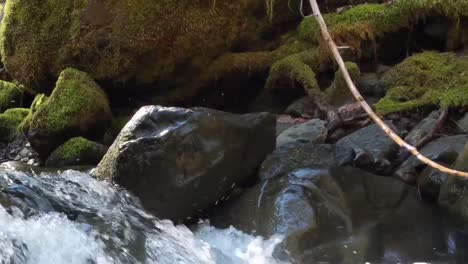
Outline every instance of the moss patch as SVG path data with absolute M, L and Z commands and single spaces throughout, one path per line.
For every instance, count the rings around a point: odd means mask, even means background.
M 406 111 L 425 106 L 458 107 L 468 107 L 468 60 L 458 57 L 452 53 L 424 52 L 413 56 L 407 59 L 387 72 L 383 77 L 382 82 L 384 85 L 390 88 L 385 97 L 374 106 L 379 114 L 386 114 L 394 112 Z
M 0 114 L 0 142 L 8 142 L 12 140 L 14 136 L 18 134 L 18 126 L 27 115 L 29 111 L 28 109 L 18 108 L 13 108 L 6 111 L 2 114 Z
M 309 50 L 293 54 L 283 59 L 279 60 L 272 65 L 265 87 L 266 91 L 271 91 L 283 87 L 282 83 L 290 83 L 289 87 L 294 86 L 295 82 L 299 83 L 309 96 L 321 96 L 315 73 L 323 71 L 328 65 L 320 61 L 318 51 L 314 49 Z
M 0 80 L 0 113 L 1 113 L 10 108 L 17 106 L 19 106 L 21 98 L 22 92 L 22 91 L 21 87 L 15 84 L 8 82 L 7 82 Z
M 39 84 L 48 78 L 55 78 L 67 66 L 75 67 L 87 72 L 96 80 L 112 80 L 119 83 L 131 80 L 141 84 L 160 82 L 156 87 L 163 87 L 162 83 L 174 85 L 174 80 L 182 80 L 179 68 L 183 68 L 185 75 L 195 74 L 209 63 L 211 59 L 231 49 L 240 43 L 256 45 L 258 38 L 256 33 L 259 22 L 262 18 L 255 18 L 254 9 L 261 0 L 235 1 L 218 1 L 214 9 L 211 1 L 111 0 L 107 1 L 87 0 L 72 0 L 68 1 L 56 0 L 14 0 L 6 2 L 5 17 L 1 27 L 0 50 L 5 64 L 13 77 L 33 87 L 37 91 L 41 91 Z
M 82 165 L 96 165 L 98 163 L 105 153 L 106 148 L 103 146 L 95 142 L 93 142 L 81 137 L 77 137 L 69 140 L 54 151 L 48 159 L 46 163 L 47 166 L 59 166 Z
M 329 104 L 336 106 L 340 106 L 353 97 L 340 70 L 338 70 L 335 74 L 334 80 L 330 87 L 326 89 L 325 93 Z M 360 83 L 360 75 L 361 75 L 359 67 L 356 63 L 350 62 L 346 62 L 345 64 L 354 83 Z
M 43 97 L 40 102 L 33 105 L 36 109 L 31 118 L 28 137 L 33 147 L 42 155 L 46 155 L 69 138 L 76 136 L 86 136 L 94 138 L 102 137 L 112 118 L 108 100 L 105 94 L 99 86 L 85 73 L 72 68 L 68 68 L 61 73 L 55 88 L 50 97 L 45 101 Z
M 34 99 L 28 112 L 28 115 L 26 116 L 18 127 L 19 131 L 26 135 L 28 135 L 27 134 L 29 130 L 31 121 L 34 114 L 37 110 L 38 107 L 48 99 L 48 97 L 43 94 L 38 94 Z
M 364 4 L 356 6 L 341 14 L 325 14 L 324 18 L 328 26 L 333 39 L 339 45 L 348 45 L 357 57 L 369 57 L 373 55 L 372 49 L 368 49 L 368 44 L 375 45 L 376 39 L 386 34 L 399 31 L 398 30 L 411 28 L 414 24 L 429 17 L 444 17 L 452 20 L 457 23 L 462 18 L 468 17 L 468 1 L 462 0 L 447 1 L 433 0 L 400 0 L 391 5 L 383 4 Z M 299 35 L 301 39 L 311 41 L 318 43 L 322 42 L 318 25 L 313 17 L 304 19 L 299 28 Z M 322 43 L 322 50 L 326 49 L 325 45 Z

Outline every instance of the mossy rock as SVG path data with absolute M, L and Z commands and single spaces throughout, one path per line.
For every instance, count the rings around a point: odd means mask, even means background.
M 18 127 L 19 131 L 26 135 L 28 134 L 30 126 L 31 121 L 34 114 L 37 110 L 38 106 L 45 102 L 48 98 L 46 95 L 42 94 L 37 94 L 39 95 L 36 95 L 32 103 L 27 116 L 26 116 Z
M 28 114 L 30 110 L 22 108 L 13 108 L 9 109 L 2 114 L 0 114 L 0 142 L 8 142 L 12 140 L 15 136 L 19 134 L 18 127 L 19 125 Z
M 468 59 L 459 57 L 452 53 L 423 52 L 410 57 L 405 60 L 385 73 L 382 79 L 382 85 L 389 88 L 385 96 L 374 106 L 379 114 L 385 114 L 397 112 L 407 111 L 422 107 L 468 107 Z
M 214 58 L 240 45 L 257 45 L 259 22 L 268 18 L 264 9 L 264 0 L 230 1 L 217 1 L 213 7 L 213 1 L 163 0 L 110 0 L 106 1 L 74 0 L 67 1 L 55 0 L 11 0 L 6 3 L 5 14 L 1 27 L 0 50 L 5 65 L 13 77 L 38 92 L 48 89 L 46 84 L 57 77 L 61 70 L 68 66 L 74 67 L 87 72 L 96 80 L 113 80 L 118 86 L 131 82 L 130 88 L 158 83 L 150 87 L 166 88 L 180 85 L 180 82 L 189 83 L 190 76 L 195 76 Z
M 13 83 L 8 82 L 0 80 L 0 113 L 1 113 L 10 108 L 15 107 L 20 105 L 22 91 L 21 87 Z
M 33 148 L 39 153 L 42 158 L 46 157 L 56 148 L 72 137 L 81 136 L 97 140 L 101 140 L 112 119 L 112 115 L 106 95 L 96 82 L 85 73 L 72 68 L 67 68 L 62 72 L 50 97 L 46 100 L 42 99 L 40 104 L 32 105 L 36 108 L 31 118 L 28 133 L 28 138 Z
M 328 101 L 331 105 L 340 106 L 344 104 L 348 101 L 353 98 L 353 97 L 343 76 L 341 70 L 336 71 L 334 80 L 330 87 L 326 89 L 325 93 Z M 360 82 L 361 73 L 359 67 L 356 63 L 350 62 L 346 62 L 345 64 L 352 79 L 355 84 Z
M 45 164 L 47 166 L 61 167 L 64 166 L 87 165 L 97 165 L 102 158 L 106 154 L 107 149 L 104 145 L 91 141 L 81 137 L 77 137 L 69 140 L 54 151 L 47 160 Z
M 391 5 L 385 4 L 366 4 L 358 5 L 340 14 L 334 13 L 325 15 L 324 18 L 329 28 L 330 33 L 335 42 L 339 45 L 345 45 L 349 47 L 352 52 L 357 58 L 374 56 L 377 47 L 378 39 L 386 34 L 397 32 L 404 29 L 411 29 L 413 25 L 431 17 L 448 19 L 459 25 L 460 20 L 468 18 L 468 1 L 462 0 L 447 1 L 431 0 L 400 0 Z M 321 43 L 322 49 L 327 49 L 323 43 L 318 25 L 314 17 L 310 17 L 303 20 L 298 30 L 300 39 Z M 449 42 L 459 38 L 463 31 L 456 31 L 451 34 Z

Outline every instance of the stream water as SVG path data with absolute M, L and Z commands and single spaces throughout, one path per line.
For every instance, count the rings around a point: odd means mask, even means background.
M 206 222 L 190 229 L 185 226 L 174 226 L 170 221 L 160 220 L 144 211 L 136 198 L 117 186 L 95 180 L 89 174 L 71 170 L 58 173 L 43 173 L 39 174 L 0 169 L 0 263 L 67 263 L 72 264 L 77 263 L 159 263 L 163 264 L 181 263 L 210 263 L 237 264 L 245 263 L 266 264 L 285 263 L 273 258 L 274 247 L 281 242 L 281 237 L 277 236 L 266 239 L 249 235 L 232 228 L 223 230 L 212 227 Z

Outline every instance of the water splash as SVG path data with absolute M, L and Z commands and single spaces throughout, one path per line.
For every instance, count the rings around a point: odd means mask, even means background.
M 273 251 L 281 241 L 281 237 L 275 236 L 269 239 L 251 236 L 232 228 L 220 230 L 203 223 L 193 232 L 185 226 L 175 226 L 169 221 L 160 220 L 145 212 L 136 198 L 124 190 L 111 184 L 95 180 L 86 173 L 71 171 L 56 174 L 46 173 L 35 175 L 21 172 L 0 170 L 0 231 L 0 263 L 87 263 L 100 264 L 113 263 L 204 264 L 254 264 L 284 264 L 273 257 Z

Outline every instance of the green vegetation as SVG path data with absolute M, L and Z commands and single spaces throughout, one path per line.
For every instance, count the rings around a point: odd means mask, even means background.
M 383 77 L 382 81 L 385 86 L 390 88 L 385 97 L 374 106 L 379 114 L 386 114 L 394 112 L 406 111 L 425 106 L 460 107 L 468 107 L 468 60 L 457 57 L 452 53 L 424 52 L 413 56 L 407 59 L 387 72 Z
M 22 92 L 21 88 L 18 85 L 0 80 L 0 113 L 1 113 L 10 108 L 16 106 L 18 106 L 20 103 Z
M 18 128 L 23 134 L 27 135 L 27 134 L 29 130 L 31 121 L 34 114 L 37 111 L 38 107 L 48 99 L 48 97 L 43 94 L 38 94 L 34 99 L 29 110 L 28 114 L 21 123 Z
M 399 0 L 394 5 L 378 4 L 364 4 L 356 6 L 347 11 L 342 14 L 328 14 L 324 16 L 332 37 L 338 45 L 348 45 L 357 57 L 368 57 L 372 56 L 374 52 L 369 47 L 375 46 L 377 38 L 381 37 L 386 34 L 396 32 L 402 29 L 409 29 L 416 23 L 429 17 L 444 17 L 455 21 L 457 25 L 461 17 L 468 17 L 468 1 L 462 0 L 445 1 L 435 0 Z M 299 28 L 299 37 L 303 40 L 319 43 L 321 42 L 320 33 L 318 25 L 313 17 L 304 19 Z M 322 46 L 322 50 L 327 48 Z M 458 36 L 451 36 L 455 38 Z
M 64 160 L 75 160 L 79 159 L 84 156 L 88 153 L 94 151 L 96 143 L 93 142 L 81 137 L 77 137 L 71 139 L 64 144 L 57 148 L 53 153 L 50 158 Z
M 271 91 L 277 89 L 279 83 L 289 82 L 293 86 L 295 82 L 300 84 L 310 96 L 321 96 L 320 90 L 314 73 L 323 71 L 328 65 L 320 61 L 318 53 L 316 49 L 313 49 L 293 54 L 275 62 L 271 67 L 268 79 L 265 87 L 266 91 Z
M 61 73 L 54 90 L 50 97 L 46 100 L 42 97 L 33 105 L 36 109 L 31 120 L 30 129 L 48 131 L 48 133 L 55 133 L 75 129 L 84 131 L 89 124 L 98 124 L 105 127 L 106 123 L 100 124 L 98 123 L 103 120 L 111 121 L 111 114 L 107 97 L 100 87 L 85 73 L 71 68 L 68 68 Z
M 245 43 L 258 41 L 257 28 L 259 22 L 252 14 L 255 10 L 257 1 L 223 1 L 216 3 L 216 8 L 212 8 L 211 1 L 174 1 L 121 0 L 101 1 L 73 0 L 68 1 L 56 0 L 13 0 L 6 3 L 5 14 L 0 31 L 0 51 L 4 62 L 14 78 L 31 87 L 36 92 L 43 92 L 48 89 L 41 86 L 47 78 L 55 77 L 67 66 L 74 66 L 89 73 L 92 78 L 99 80 L 113 80 L 117 82 L 124 82 L 130 79 L 143 83 L 151 83 L 157 80 L 166 80 L 177 75 L 176 68 L 183 64 L 196 72 L 206 66 L 211 59 L 227 51 L 242 39 Z
M 6 111 L 2 114 L 0 114 L 0 142 L 8 142 L 12 140 L 14 136 L 18 134 L 18 127 L 19 125 L 27 115 L 29 111 L 28 109 L 18 108 L 13 108 Z

